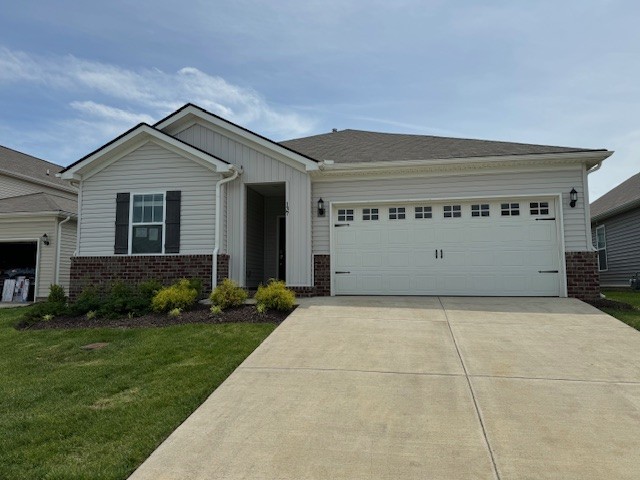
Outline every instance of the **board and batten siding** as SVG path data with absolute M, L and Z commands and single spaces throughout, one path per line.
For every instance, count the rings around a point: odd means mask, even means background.
M 59 196 L 70 199 L 74 199 L 78 196 L 74 193 L 50 187 L 20 179 L 0 173 L 0 199 L 37 193 L 46 193 Z
M 173 190 L 182 191 L 181 217 L 180 254 L 211 254 L 214 247 L 215 225 L 215 185 L 221 176 L 191 160 L 178 155 L 151 141 L 116 161 L 82 182 L 82 192 L 80 244 L 78 246 L 78 256 L 97 256 L 114 255 L 116 196 L 118 192 L 145 193 L 161 193 Z
M 308 207 L 311 196 L 311 180 L 307 173 L 299 170 L 246 144 L 226 136 L 220 132 L 197 123 L 174 135 L 176 138 L 243 168 L 243 173 L 237 180 L 226 184 L 226 217 L 225 221 L 227 233 L 226 250 L 230 257 L 230 277 L 245 286 L 245 259 L 246 184 L 285 182 L 287 199 L 289 210 L 286 220 L 287 246 L 286 278 L 289 285 L 296 286 L 307 286 L 312 284 L 311 225 L 310 211 Z
M 592 240 L 595 247 L 596 228 L 601 225 L 605 226 L 607 265 L 607 271 L 599 271 L 601 286 L 628 286 L 630 278 L 640 271 L 640 208 L 636 208 L 592 224 Z
M 327 206 L 332 202 L 354 202 L 368 200 L 378 200 L 383 201 L 427 198 L 431 199 L 465 197 L 486 197 L 512 195 L 516 197 L 540 194 L 562 194 L 563 200 L 565 251 L 581 251 L 590 250 L 591 246 L 587 242 L 588 238 L 583 183 L 583 169 L 579 167 L 564 170 L 552 169 L 507 173 L 491 172 L 451 175 L 418 175 L 404 178 L 363 180 L 355 178 L 351 180 L 323 181 L 314 182 L 311 209 L 312 213 L 316 210 L 318 198 L 322 198 Z M 313 214 L 313 254 L 330 254 L 330 235 L 329 214 L 322 217 Z M 569 193 L 574 186 L 578 193 L 578 200 L 575 208 L 569 208 Z
M 54 216 L 49 217 L 31 217 L 27 219 L 4 219 L 0 220 L 0 243 L 21 240 L 32 239 L 36 240 L 39 244 L 37 280 L 38 284 L 37 298 L 47 297 L 50 286 L 55 280 L 56 233 L 57 222 Z M 50 245 L 45 245 L 39 240 L 45 232 L 50 239 Z

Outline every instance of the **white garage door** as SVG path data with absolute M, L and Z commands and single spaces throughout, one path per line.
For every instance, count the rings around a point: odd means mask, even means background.
M 554 199 L 533 199 L 431 202 L 340 206 L 333 209 L 334 277 L 335 293 L 339 295 L 480 295 L 505 296 L 559 296 L 561 283 L 560 256 Z

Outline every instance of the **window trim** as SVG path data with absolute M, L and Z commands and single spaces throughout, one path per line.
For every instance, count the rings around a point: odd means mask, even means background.
M 128 241 L 128 255 L 138 256 L 142 256 L 165 255 L 166 229 L 166 210 L 167 192 L 166 190 L 162 191 L 154 190 L 155 191 L 130 192 L 129 205 L 129 218 Z M 136 225 L 162 225 L 162 233 L 161 252 L 151 253 L 132 253 L 133 231 L 134 224 L 133 219 L 134 197 L 142 195 L 155 195 L 162 194 L 163 196 L 163 222 L 140 223 L 136 223 Z
M 596 228 L 595 240 L 596 240 L 595 245 L 596 251 L 598 254 L 597 258 L 598 260 L 598 272 L 604 272 L 608 271 L 608 259 L 607 246 L 606 229 L 604 224 L 602 225 L 598 225 Z M 607 268 L 601 270 L 600 261 L 600 251 L 604 249 L 605 260 Z M 603 232 L 604 243 L 604 247 L 600 248 L 598 244 L 598 232 L 601 228 Z

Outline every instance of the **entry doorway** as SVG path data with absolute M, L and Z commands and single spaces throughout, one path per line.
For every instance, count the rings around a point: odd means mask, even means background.
M 246 188 L 245 271 L 245 286 L 252 289 L 267 283 L 269 279 L 286 279 L 286 187 L 284 182 L 274 183 L 246 184 Z

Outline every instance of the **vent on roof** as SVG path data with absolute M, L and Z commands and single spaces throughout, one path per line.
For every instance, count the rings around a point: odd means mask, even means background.
M 332 133 L 337 133 L 338 131 L 338 129 L 337 128 L 333 128 L 332 131 Z
M 50 171 L 48 168 L 46 171 L 46 175 L 49 176 L 50 176 Z

